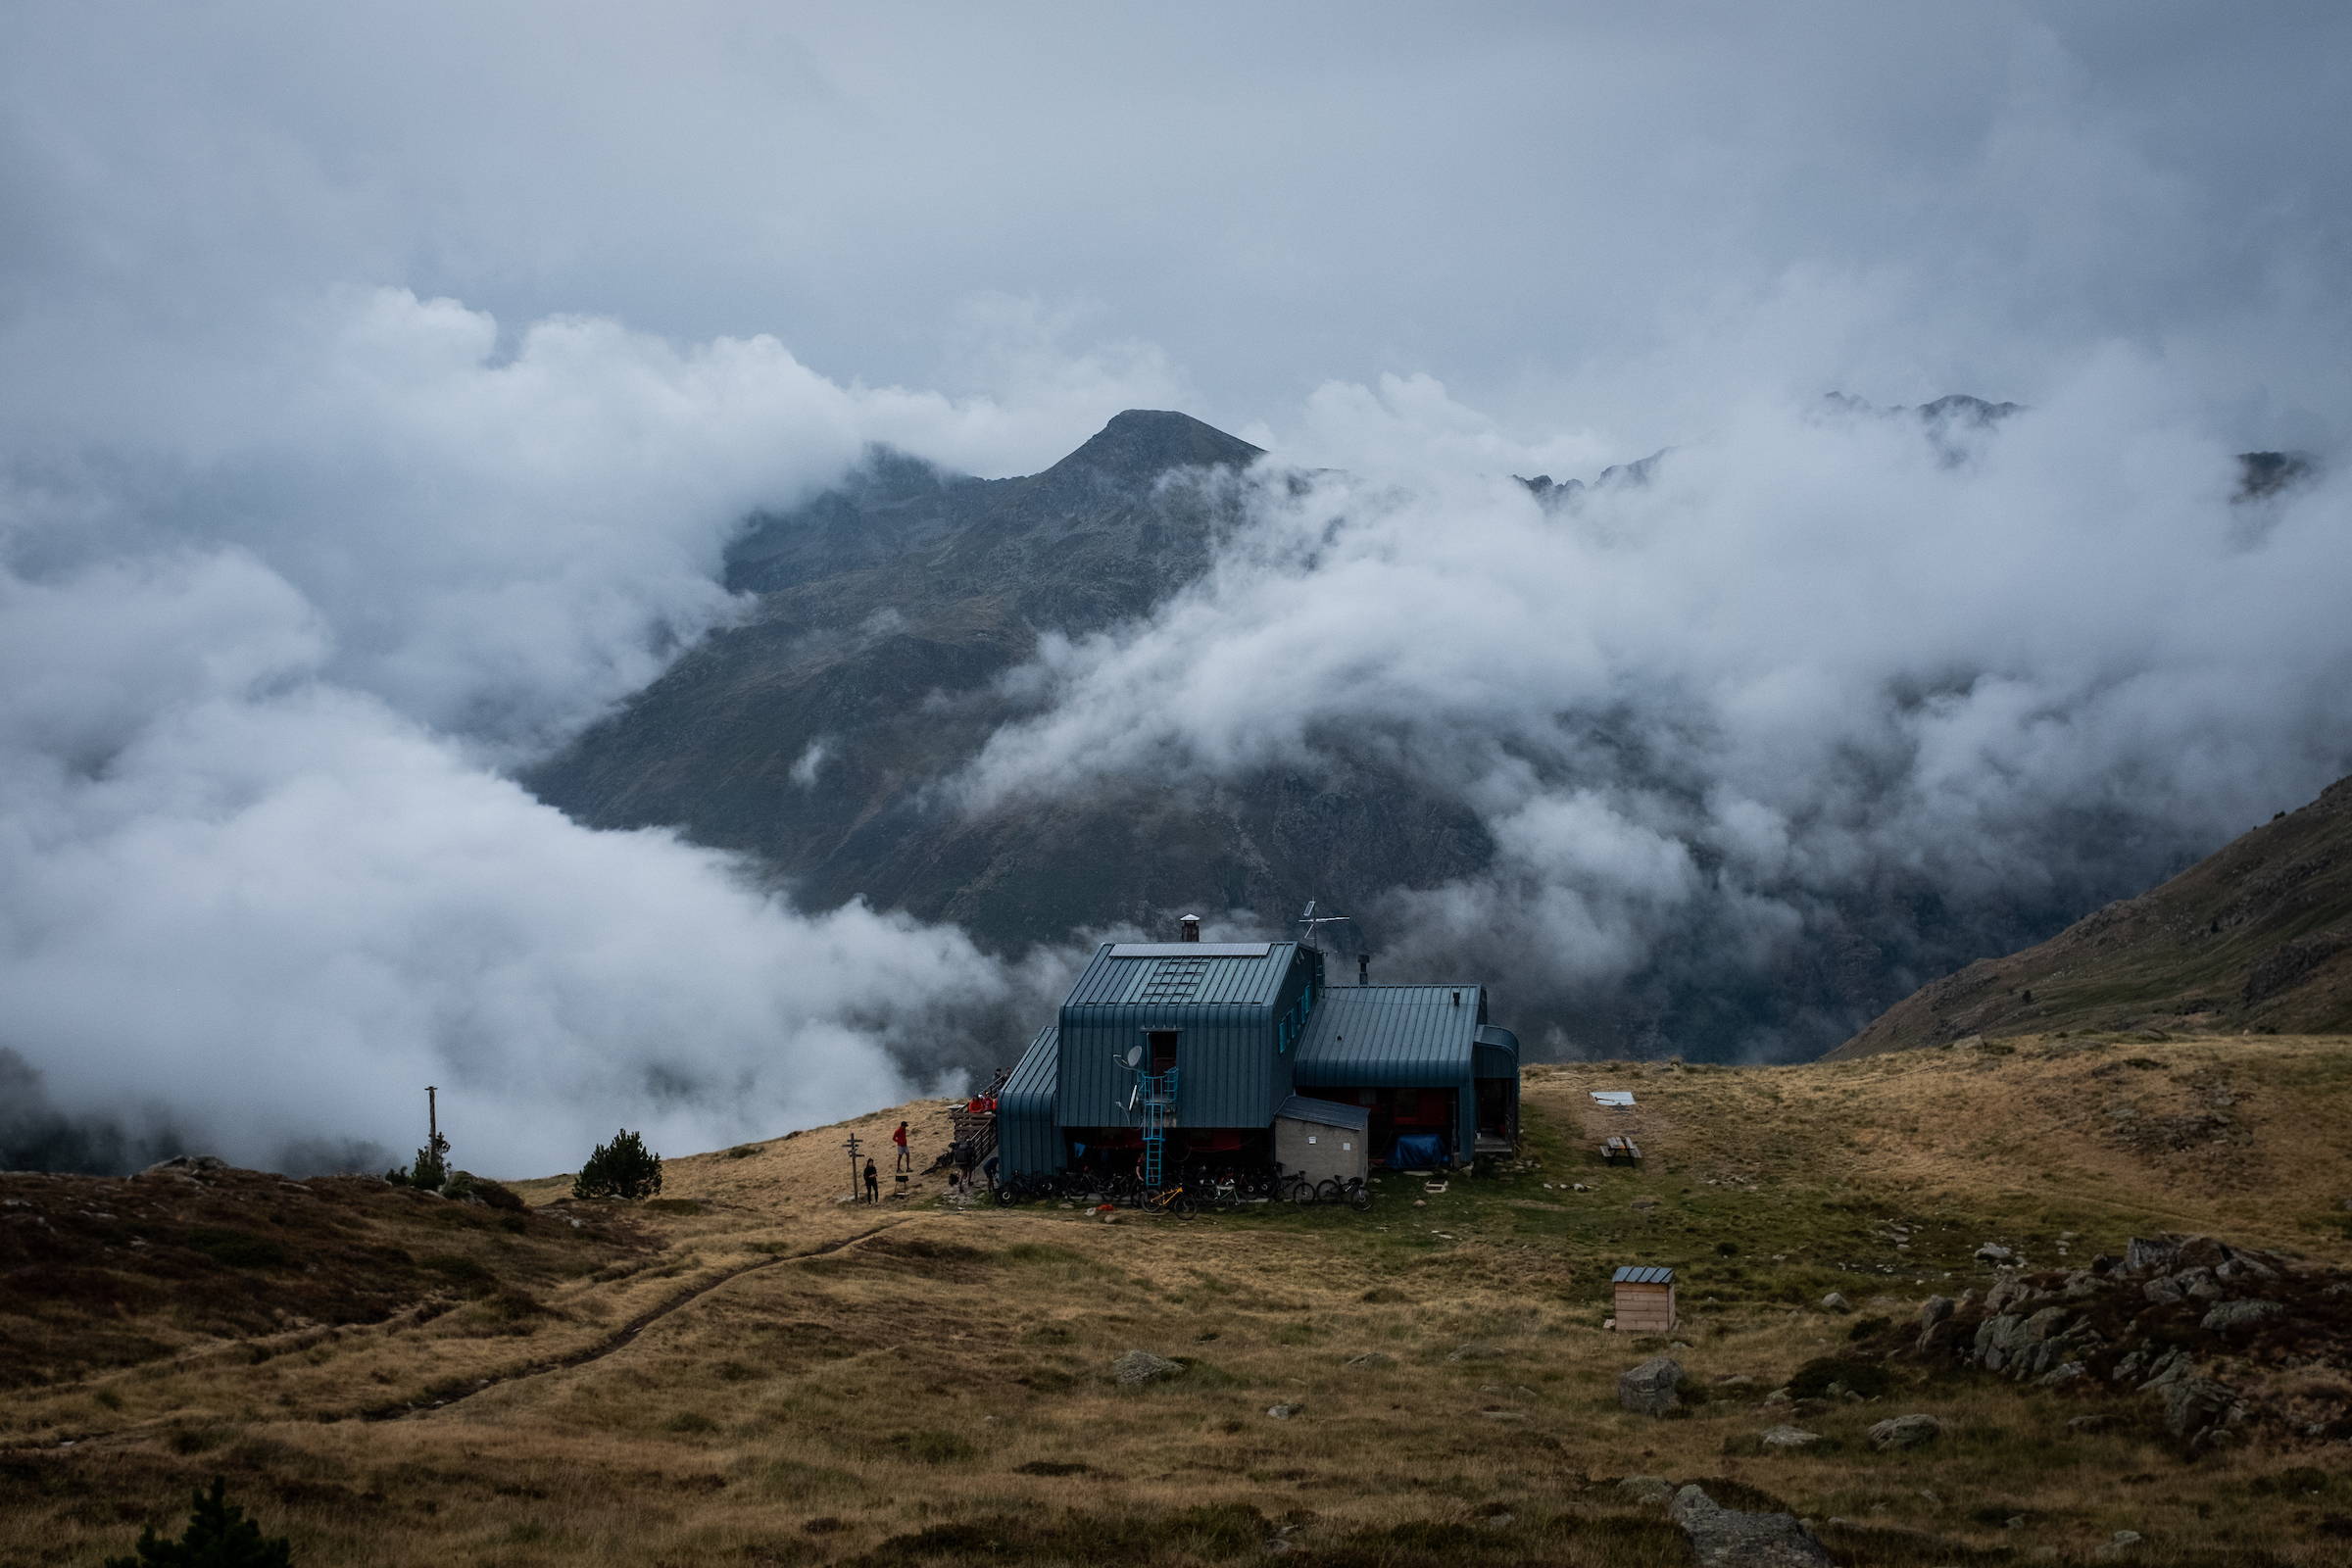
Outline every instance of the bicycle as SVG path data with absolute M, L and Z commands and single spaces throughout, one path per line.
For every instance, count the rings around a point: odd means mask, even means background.
M 1195 1200 L 1187 1188 L 1180 1184 L 1170 1187 L 1145 1191 L 1138 1200 L 1137 1206 L 1148 1211 L 1169 1214 L 1181 1218 L 1190 1218 L 1198 1211 Z

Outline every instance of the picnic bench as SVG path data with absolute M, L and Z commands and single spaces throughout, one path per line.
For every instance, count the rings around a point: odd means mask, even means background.
M 1631 1138 L 1623 1135 L 1611 1135 L 1600 1145 L 1600 1152 L 1604 1162 L 1614 1164 L 1618 1163 L 1639 1164 L 1642 1157 L 1642 1151 Z

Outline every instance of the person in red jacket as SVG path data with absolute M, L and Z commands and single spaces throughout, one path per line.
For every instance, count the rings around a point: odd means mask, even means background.
M 892 1135 L 892 1141 L 896 1148 L 896 1171 L 901 1172 L 910 1172 L 911 1166 L 907 1123 L 901 1120 Z

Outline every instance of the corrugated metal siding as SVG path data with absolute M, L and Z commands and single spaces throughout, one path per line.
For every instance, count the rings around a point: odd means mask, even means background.
M 1519 1066 L 1519 1044 L 1513 1032 L 1494 1026 L 1482 1026 L 1477 1032 L 1474 1051 L 1474 1073 L 1479 1078 L 1517 1078 Z
M 1476 1102 L 1473 1084 L 1474 1041 L 1485 1011 L 1481 988 L 1474 985 L 1331 987 L 1318 1003 L 1298 1054 L 1295 1081 L 1298 1088 L 1427 1088 L 1456 1090 L 1452 1150 L 1455 1158 L 1467 1161 L 1476 1142 Z
M 1050 1024 L 1037 1035 L 1000 1093 L 997 1109 L 1000 1158 L 1004 1172 L 1022 1175 L 1060 1171 L 1066 1164 L 1066 1148 L 1055 1114 L 1058 1068 L 1058 1027 Z
M 1060 1009 L 1058 1125 L 1063 1128 L 1130 1126 L 1137 1120 L 1127 1106 L 1135 1080 L 1120 1058 L 1152 1030 L 1179 1031 L 1177 1125 L 1182 1127 L 1262 1129 L 1271 1123 L 1275 1105 L 1291 1091 L 1291 1058 L 1276 1051 L 1276 1020 L 1305 983 L 1315 964 L 1295 943 L 1279 943 L 1262 958 L 1202 958 L 1199 981 L 1187 999 L 1147 998 L 1165 964 L 1185 963 L 1187 958 L 1118 958 L 1108 945 L 1100 950 Z
M 1413 1087 L 1468 1089 L 1472 1075 L 1472 1052 L 1479 1010 L 1476 986 L 1330 987 L 1317 1004 L 1298 1054 L 1296 1081 L 1299 1087 Z M 1463 1000 L 1457 1006 L 1450 999 L 1457 991 Z

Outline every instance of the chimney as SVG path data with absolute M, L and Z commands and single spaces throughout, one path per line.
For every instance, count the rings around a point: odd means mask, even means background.
M 1195 943 L 1200 942 L 1200 917 L 1189 914 L 1180 918 L 1180 941 Z
M 1451 1004 L 1457 1006 L 1461 1004 L 1461 994 L 1459 990 L 1454 990 L 1451 994 Z
M 1371 954 L 1358 952 L 1359 986 L 1369 986 L 1368 970 Z

